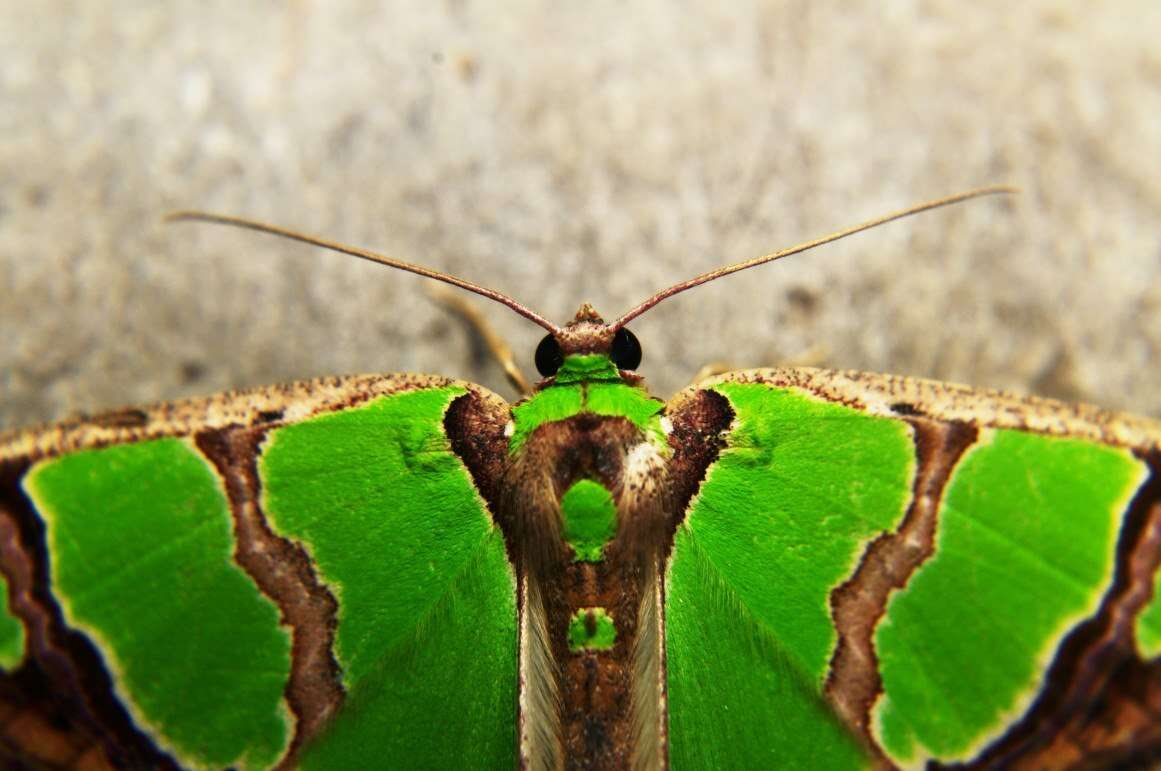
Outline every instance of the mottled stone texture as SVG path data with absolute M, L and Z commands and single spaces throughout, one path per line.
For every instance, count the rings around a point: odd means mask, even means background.
M 1114 4 L 885 2 L 854 9 L 847 3 L 622 4 L 494 3 L 126 2 L 108 4 L 0 1 L 0 425 L 14 426 L 82 411 L 327 373 L 411 370 L 466 377 L 510 393 L 455 319 L 428 300 L 418 279 L 258 236 L 200 226 L 161 226 L 158 217 L 173 207 L 201 207 L 266 218 L 449 270 L 514 295 L 562 322 L 586 299 L 612 317 L 657 288 L 725 261 L 751 257 L 927 197 L 985 183 L 1012 182 L 1026 191 L 1014 201 L 981 201 L 906 222 L 672 300 L 634 325 L 646 351 L 642 371 L 662 395 L 677 389 L 709 360 L 752 367 L 798 360 L 819 345 L 818 363 L 1000 386 L 1161 415 L 1161 174 L 1161 55 L 1155 44 L 1161 6 L 1150 0 Z M 541 331 L 497 306 L 486 310 L 527 367 Z

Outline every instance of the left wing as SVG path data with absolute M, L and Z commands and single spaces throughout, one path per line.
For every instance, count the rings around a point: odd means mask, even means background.
M 388 376 L 327 379 L 118 413 L 0 437 L 0 571 L 10 600 L 0 620 L 0 760 L 14 764 L 206 768 L 448 766 L 470 759 L 488 767 L 513 767 L 516 755 L 516 589 L 500 533 L 445 433 L 444 418 L 453 404 L 471 402 L 474 419 L 505 423 L 508 405 L 479 387 L 439 378 Z

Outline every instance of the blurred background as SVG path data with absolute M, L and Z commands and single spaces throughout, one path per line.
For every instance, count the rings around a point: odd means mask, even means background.
M 1161 415 L 1161 52 L 1161 3 L 883 1 L 853 9 L 849 2 L 618 3 L 480 2 L 37 2 L 0 1 L 0 425 L 12 427 L 86 411 L 328 374 L 407 370 L 467 378 L 513 396 L 462 322 L 427 297 L 422 279 L 245 231 L 159 222 L 170 209 L 196 207 L 260 218 L 439 268 L 510 294 L 562 322 L 586 299 L 613 318 L 657 289 L 713 267 L 772 251 L 924 199 L 996 182 L 1019 185 L 1022 196 L 978 201 L 901 222 L 694 291 L 664 303 L 632 326 L 646 350 L 641 372 L 663 397 L 685 385 L 708 361 L 748 367 L 800 362 L 938 378 Z M 542 331 L 498 305 L 479 305 L 513 346 L 527 372 Z

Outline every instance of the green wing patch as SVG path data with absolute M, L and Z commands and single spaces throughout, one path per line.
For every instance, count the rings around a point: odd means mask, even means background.
M 832 589 L 850 575 L 869 539 L 896 527 L 906 511 L 916 462 L 909 425 L 761 384 L 721 383 L 713 388 L 728 399 L 737 417 L 726 444 L 677 533 L 667 579 L 666 626 L 671 760 L 675 768 L 856 767 L 865 764 L 861 749 L 833 714 L 821 693 L 836 639 L 827 602 Z
M 290 636 L 279 624 L 279 612 L 233 561 L 234 544 L 231 514 L 220 481 L 204 458 L 185 440 L 161 439 L 69 454 L 34 466 L 25 478 L 25 487 L 45 522 L 51 559 L 51 579 L 67 623 L 91 636 L 114 674 L 120 696 L 140 724 L 184 765 L 199 767 L 269 766 L 283 754 L 289 741 L 289 715 L 282 697 L 289 675 Z
M 302 542 L 312 557 L 320 577 L 340 601 L 335 651 L 349 696 L 324 736 L 304 751 L 302 763 L 305 768 L 351 768 L 371 765 L 423 767 L 514 767 L 516 755 L 517 651 L 515 581 L 502 540 L 461 462 L 452 452 L 441 426 L 445 411 L 463 387 L 411 391 L 381 398 L 365 406 L 287 426 L 271 433 L 260 461 L 265 510 L 276 532 Z
M 1112 578 L 1118 529 L 1126 504 L 1143 478 L 1144 466 L 1127 451 L 1078 440 L 1004 430 L 981 437 L 952 473 L 940 510 L 935 554 L 891 601 L 875 638 L 885 694 L 877 706 L 882 742 L 894 758 L 905 761 L 934 757 L 944 761 L 970 758 L 1029 705 L 1060 640 L 1073 625 L 1095 611 Z

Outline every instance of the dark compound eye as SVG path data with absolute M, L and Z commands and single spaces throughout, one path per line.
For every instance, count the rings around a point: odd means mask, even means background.
M 616 332 L 612 342 L 612 346 L 610 355 L 614 364 L 622 370 L 635 370 L 640 364 L 642 357 L 641 345 L 635 335 L 625 328 L 620 328 Z
M 556 374 L 563 362 L 563 355 L 559 344 L 553 335 L 549 334 L 540 341 L 535 352 L 535 364 L 538 371 L 543 377 L 549 377 Z

